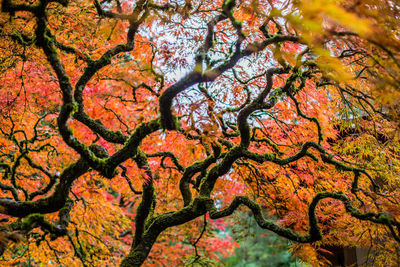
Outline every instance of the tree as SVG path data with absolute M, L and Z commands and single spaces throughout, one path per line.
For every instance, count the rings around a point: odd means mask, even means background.
M 380 263 L 395 264 L 400 238 L 399 205 L 398 93 L 398 2 L 376 0 L 354 1 L 205 1 L 100 1 L 37 0 L 31 1 L 1 0 L 1 130 L 0 149 L 2 236 L 1 241 L 4 260 L 22 264 L 58 263 L 62 264 L 139 266 L 143 265 L 184 264 L 179 256 L 194 250 L 194 259 L 187 261 L 195 265 L 201 255 L 216 261 L 216 252 L 228 254 L 236 244 L 214 237 L 212 228 L 224 227 L 224 219 L 243 206 L 250 210 L 259 226 L 297 243 L 296 253 L 314 263 L 325 263 L 317 253 L 321 245 L 372 246 Z M 278 217 L 278 221 L 268 220 L 268 216 Z
M 279 237 L 268 232 L 258 226 L 253 217 L 250 217 L 245 213 L 238 215 L 235 219 L 236 224 L 232 225 L 229 230 L 231 236 L 239 243 L 239 247 L 235 249 L 234 255 L 222 259 L 226 266 L 247 266 L 251 267 L 264 266 L 269 266 L 273 267 L 280 266 L 307 266 L 309 265 L 304 265 L 296 259 L 293 258 L 288 250 L 288 241 L 280 239 Z

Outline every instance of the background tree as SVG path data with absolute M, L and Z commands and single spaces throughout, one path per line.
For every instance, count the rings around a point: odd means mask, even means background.
M 234 255 L 224 258 L 222 260 L 226 266 L 247 266 L 251 267 L 266 266 L 276 267 L 279 266 L 295 266 L 304 267 L 309 266 L 299 262 L 296 258 L 292 257 L 291 253 L 288 248 L 288 240 L 283 239 L 259 227 L 255 220 L 246 213 L 238 213 L 235 216 L 233 225 L 228 228 L 230 234 L 238 243 L 239 247 L 235 248 Z
M 202 256 L 215 261 L 218 253 L 228 255 L 236 243 L 216 237 L 212 229 L 225 226 L 224 220 L 242 205 L 251 210 L 258 225 L 298 244 L 296 254 L 315 264 L 325 262 L 316 254 L 321 245 L 372 246 L 381 264 L 394 265 L 398 262 L 399 223 L 398 100 L 398 5 L 397 1 L 237 1 L 96 1 L 1 0 L 1 96 L 0 153 L 2 233 L 2 259 L 12 263 L 104 265 L 138 266 L 142 265 L 183 264 L 192 252 L 189 262 L 193 264 Z

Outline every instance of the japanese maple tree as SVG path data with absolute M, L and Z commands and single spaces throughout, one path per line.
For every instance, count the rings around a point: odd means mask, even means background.
M 399 200 L 399 77 L 398 2 L 377 0 L 348 1 L 292 0 L 209 1 L 91 0 L 2 0 L 0 18 L 0 168 L 1 260 L 13 264 L 46 264 L 95 266 L 118 265 L 122 266 L 204 264 L 217 265 L 218 255 L 228 255 L 237 244 L 227 236 L 218 235 L 236 209 L 250 210 L 258 225 L 292 241 L 297 256 L 316 265 L 326 263 L 318 253 L 325 245 L 372 247 L 377 263 L 394 266 L 400 260 L 398 246 L 400 241 Z

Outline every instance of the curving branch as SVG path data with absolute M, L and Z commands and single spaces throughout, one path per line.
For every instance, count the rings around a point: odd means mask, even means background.
M 342 201 L 346 211 L 352 216 L 363 221 L 369 221 L 387 226 L 391 232 L 396 241 L 400 242 L 400 235 L 399 228 L 400 224 L 394 219 L 384 212 L 375 213 L 371 212 L 363 213 L 352 205 L 349 198 L 341 192 L 322 192 L 317 194 L 310 203 L 308 212 L 309 220 L 309 230 L 307 235 L 301 235 L 293 232 L 291 229 L 283 227 L 273 221 L 265 220 L 262 214 L 261 207 L 255 202 L 246 196 L 236 196 L 228 207 L 218 212 L 214 206 L 209 212 L 211 220 L 225 217 L 231 215 L 241 205 L 245 205 L 252 211 L 256 221 L 259 226 L 264 229 L 267 229 L 281 236 L 293 241 L 301 243 L 311 243 L 322 239 L 322 234 L 318 224 L 318 220 L 316 214 L 316 207 L 320 201 L 329 198 Z M 397 229 L 397 233 L 394 227 L 394 225 Z
M 64 206 L 69 194 L 73 182 L 89 170 L 89 164 L 82 158 L 68 167 L 60 174 L 59 183 L 55 187 L 54 192 L 49 196 L 33 201 L 17 201 L 5 198 L 0 198 L 0 207 L 1 213 L 12 216 L 22 218 L 35 213 L 45 214 L 55 212 L 59 210 Z M 104 157 L 104 151 L 98 145 L 92 145 L 91 150 L 99 157 Z

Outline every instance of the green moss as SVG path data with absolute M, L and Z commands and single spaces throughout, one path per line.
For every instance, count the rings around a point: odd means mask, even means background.
M 224 3 L 223 9 L 226 11 L 232 12 L 232 10 L 235 6 L 236 4 L 235 0 L 226 0 Z
M 239 20 L 235 18 L 234 19 L 232 22 L 233 25 L 240 28 L 242 27 L 242 22 Z
M 389 214 L 385 213 L 383 213 L 383 212 L 379 214 L 377 220 L 382 223 L 388 225 L 392 224 L 391 223 L 391 219 Z
M 145 259 L 147 258 L 148 252 L 142 251 L 138 249 L 134 249 L 124 258 L 120 265 L 120 267 L 137 267 L 141 266 Z
M 66 213 L 70 212 L 70 210 L 69 203 L 67 203 L 71 200 L 67 200 L 66 203 L 66 205 L 62 208 L 59 210 L 59 214 L 66 214 Z
M 44 222 L 44 216 L 43 214 L 35 213 L 28 216 L 22 221 L 21 228 L 24 230 L 28 231 L 35 227 L 35 224 L 38 223 L 40 224 Z
M 168 118 L 164 116 L 161 116 L 161 123 L 163 128 L 167 130 L 177 130 L 179 129 L 181 124 L 180 123 L 176 116 L 173 113 L 171 108 L 170 112 L 171 116 L 172 117 Z
M 137 152 L 135 158 L 134 158 L 139 168 L 145 168 L 145 167 L 147 164 L 147 158 L 146 154 L 142 151 L 143 150 L 137 149 Z
M 193 207 L 195 210 L 205 212 L 213 209 L 214 208 L 214 204 L 213 200 L 208 197 L 209 196 L 204 196 L 200 195 L 195 198 L 193 202 Z
M 63 110 L 64 108 L 66 112 L 70 113 L 74 113 L 78 111 L 78 105 L 74 102 L 70 103 L 68 103 L 63 106 Z
M 152 223 L 154 219 L 155 218 L 154 213 L 156 206 L 156 194 L 154 190 L 153 191 L 152 202 L 150 208 L 148 217 L 145 224 L 145 229 L 147 229 Z
M 107 65 L 111 63 L 111 56 L 105 55 L 103 55 L 100 59 L 99 61 L 100 65 Z

